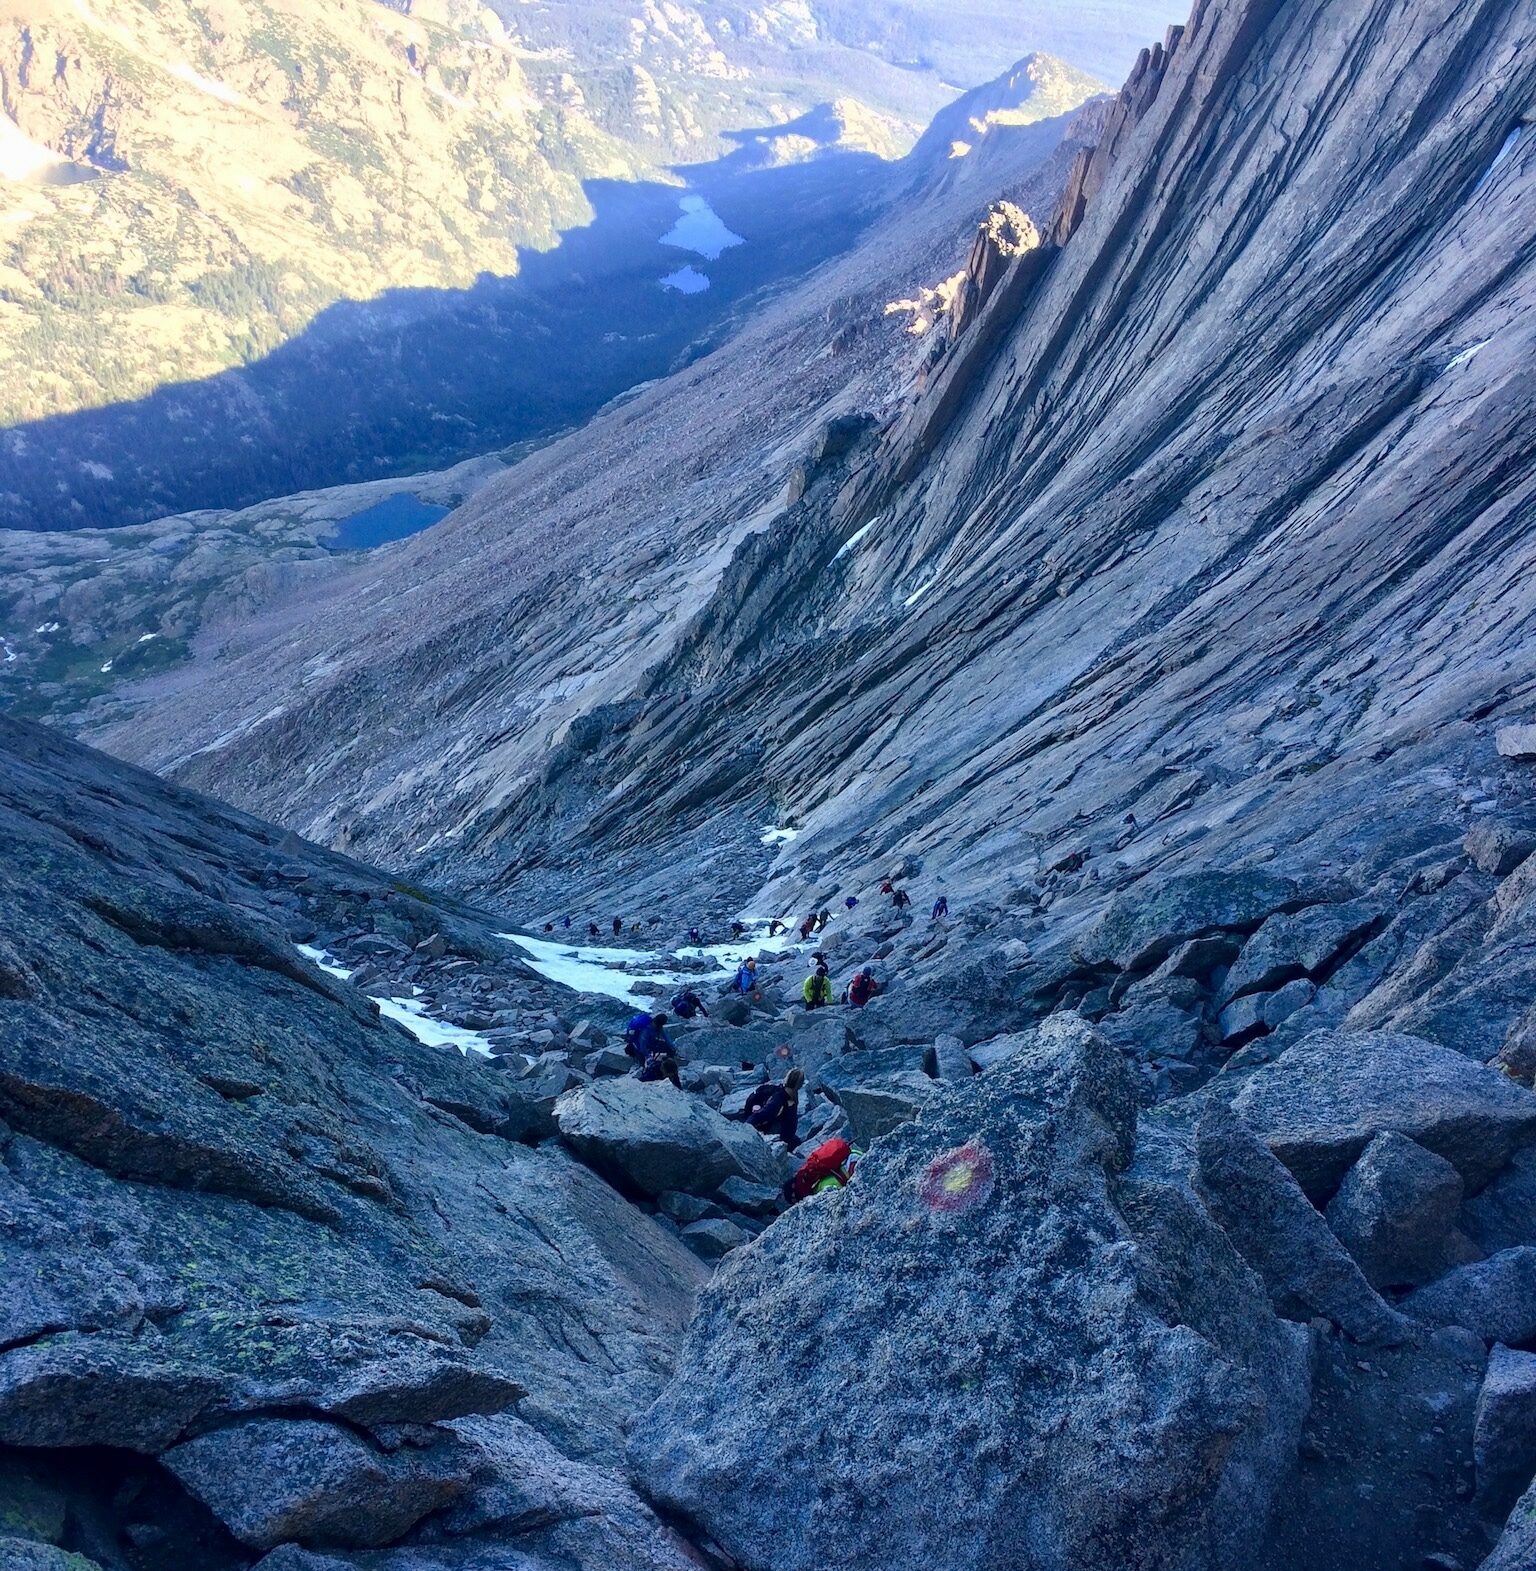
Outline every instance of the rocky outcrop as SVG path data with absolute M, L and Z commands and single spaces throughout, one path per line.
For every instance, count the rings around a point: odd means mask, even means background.
M 1127 80 L 1109 108 L 1104 127 L 1095 147 L 1079 152 L 1047 235 L 1051 243 L 1059 247 L 1069 241 L 1081 223 L 1088 206 L 1125 152 L 1128 139 L 1156 101 L 1171 62 L 1186 29 L 1181 26 L 1170 26 L 1163 42 L 1142 50 Z
M 688 1517 L 752 1571 L 793 1571 L 835 1558 L 854 1569 L 941 1563 L 958 1567 L 1226 1565 L 1263 1519 L 1295 1443 L 1308 1392 L 1303 1338 L 1275 1319 L 1260 1288 L 1225 1238 L 1184 1192 L 1136 1170 L 1133 1085 L 1116 1053 L 1086 1028 L 1062 1022 L 973 1086 L 937 1098 L 919 1119 L 876 1145 L 849 1190 L 803 1204 L 721 1272 L 702 1299 L 674 1380 L 632 1435 L 631 1457 L 649 1492 Z M 804 1391 L 837 1391 L 836 1400 L 805 1403 Z
M 0 1497 L 9 1531 L 21 1520 L 3 1490 L 31 1458 L 48 1458 L 36 1498 L 60 1503 L 27 1538 L 26 1557 L 89 1547 L 105 1571 L 173 1571 L 190 1564 L 237 1568 L 288 1542 L 356 1548 L 386 1546 L 452 1510 L 469 1547 L 487 1522 L 501 1544 L 538 1544 L 552 1517 L 509 1523 L 492 1508 L 499 1436 L 531 1433 L 572 1472 L 594 1543 L 649 1542 L 657 1567 L 681 1564 L 666 1534 L 614 1474 L 625 1419 L 656 1391 L 704 1268 L 673 1235 L 552 1144 L 535 1149 L 509 1110 L 516 1095 L 492 1063 L 424 1044 L 381 1016 L 362 990 L 319 970 L 295 946 L 325 932 L 367 931 L 379 959 L 399 950 L 424 983 L 470 951 L 526 995 L 531 975 L 466 908 L 431 896 L 35 729 L 0 719 L 0 914 L 13 984 L 0 997 L 0 1207 L 6 1268 L 0 1276 Z
M 652 1198 L 674 1190 L 709 1197 L 731 1178 L 775 1185 L 784 1177 L 763 1139 L 747 1125 L 730 1122 L 699 1099 L 664 1082 L 648 1084 L 629 1078 L 602 1080 L 569 1092 L 555 1104 L 555 1117 L 562 1137 L 583 1159 L 624 1186 Z

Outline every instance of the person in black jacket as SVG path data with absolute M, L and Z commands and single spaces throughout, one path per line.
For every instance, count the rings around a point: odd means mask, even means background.
M 797 1068 L 789 1071 L 781 1085 L 766 1081 L 751 1093 L 740 1117 L 766 1137 L 781 1139 L 792 1151 L 798 1144 L 799 1092 L 804 1083 L 804 1072 Z

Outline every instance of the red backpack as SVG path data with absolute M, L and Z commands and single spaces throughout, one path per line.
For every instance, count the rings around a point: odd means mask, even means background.
M 822 1180 L 839 1172 L 852 1154 L 852 1148 L 847 1140 L 835 1137 L 817 1147 L 784 1186 L 785 1196 L 792 1204 L 810 1195 Z

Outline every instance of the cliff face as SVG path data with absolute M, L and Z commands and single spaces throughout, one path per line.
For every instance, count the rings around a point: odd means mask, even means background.
M 377 856 L 425 860 L 441 843 L 490 868 L 506 859 L 492 836 L 438 838 L 496 808 L 543 770 L 551 742 L 604 723 L 584 720 L 598 705 L 627 703 L 645 669 L 685 636 L 730 563 L 735 541 L 763 528 L 778 531 L 788 477 L 832 418 L 861 409 L 885 419 L 897 406 L 909 340 L 887 307 L 955 268 L 991 198 L 1004 195 L 1028 212 L 1050 213 L 1098 109 L 1063 122 L 1054 97 L 1036 105 L 1027 71 L 1009 121 L 995 120 L 963 158 L 921 153 L 890 173 L 883 218 L 848 256 L 759 308 L 714 352 L 607 411 L 578 434 L 528 456 L 452 518 L 416 539 L 291 593 L 277 612 L 217 632 L 205 621 L 190 664 L 164 686 L 127 693 L 134 722 L 112 732 L 111 745 L 180 769 L 329 839 L 345 835 Z M 29 572 L 25 609 L 10 632 L 21 669 L 53 620 L 75 629 L 74 597 Z M 63 541 L 59 561 L 99 555 L 80 550 Z M 93 578 L 115 569 L 84 562 Z
M 418 682 L 483 716 L 416 744 L 355 742 L 373 791 L 351 792 L 355 828 L 471 878 L 576 863 L 622 854 L 688 878 L 701 841 L 740 846 L 743 817 L 792 812 L 805 831 L 772 868 L 774 897 L 788 899 L 822 868 L 852 874 L 893 846 L 928 859 L 964 885 L 1003 887 L 1080 851 L 1083 880 L 1150 866 L 1212 836 L 1264 844 L 1334 827 L 1404 779 L 1456 793 L 1422 758 L 1453 745 L 1475 772 L 1489 755 L 1486 726 L 1530 703 L 1532 424 L 1527 378 L 1535 261 L 1526 225 L 1536 143 L 1510 133 L 1531 112 L 1536 71 L 1529 14 L 1511 1 L 1408 18 L 1386 5 L 1316 4 L 1198 6 L 1171 56 L 1147 61 L 1110 129 L 1115 155 L 1080 164 L 1074 191 L 1095 190 L 1066 245 L 1041 260 L 918 451 L 909 437 L 928 406 L 884 409 L 887 434 L 826 469 L 791 510 L 776 506 L 771 453 L 738 489 L 751 401 L 709 464 L 679 472 L 663 502 L 639 478 L 654 458 L 642 403 L 614 418 L 636 445 L 604 448 L 592 486 L 686 524 L 647 531 L 594 511 L 594 537 L 542 544 L 536 473 L 563 488 L 579 460 L 556 451 L 392 565 L 442 620 L 430 643 L 400 630 L 405 604 L 348 684 L 297 698 L 281 729 L 194 759 L 171 742 L 169 721 L 115 742 L 333 834 L 304 775 L 330 736 L 386 709 L 407 730 Z M 497 642 L 471 619 L 452 627 L 446 589 L 494 539 L 573 554 L 541 607 L 506 579 L 507 626 Z M 570 630 L 552 667 L 540 645 L 554 619 Z M 349 644 L 336 619 L 310 656 Z M 445 767 L 457 772 L 450 800 L 431 781 Z M 1128 813 L 1143 831 L 1119 850 Z
M 1533 327 L 1533 251 L 1519 216 L 1533 180 L 1532 144 L 1509 135 L 1533 105 L 1532 20 L 1518 5 L 1445 10 L 1439 31 L 1383 5 L 1368 9 L 1201 4 L 1069 241 L 1015 315 L 996 354 L 971 369 L 928 453 L 913 450 L 906 421 L 827 505 L 790 518 L 780 542 L 748 545 L 680 661 L 652 676 L 646 709 L 602 762 L 606 779 L 624 782 L 591 826 L 624 842 L 700 810 L 712 794 L 662 761 L 699 755 L 730 714 L 751 705 L 763 748 L 722 790 L 727 797 L 757 779 L 810 830 L 784 855 L 775 889 L 789 895 L 795 858 L 846 865 L 895 847 L 967 881 L 998 885 L 1080 851 L 1109 878 L 1178 853 L 1208 834 L 1258 844 L 1336 829 L 1349 816 L 1452 736 L 1475 771 L 1492 756 L 1488 736 L 1466 728 L 1530 703 L 1530 519 L 1535 451 L 1523 363 Z M 1144 829 L 1131 848 L 1118 847 L 1127 813 Z

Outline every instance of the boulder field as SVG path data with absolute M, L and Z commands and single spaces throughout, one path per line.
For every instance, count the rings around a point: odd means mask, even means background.
M 619 1044 L 632 1003 L 546 981 L 489 918 L 27 725 L 0 721 L 0 1248 L 0 1566 L 58 1571 L 625 1571 L 978 1568 L 1030 1571 L 1394 1571 L 1403 1566 L 1513 1571 L 1528 1564 L 1536 1431 L 1536 1105 L 1527 1065 L 1536 861 L 1483 855 L 1489 830 L 1527 823 L 1516 774 L 1471 828 L 1424 818 L 1411 838 L 1317 873 L 1280 855 L 1107 891 L 1090 922 L 1056 922 L 1045 879 L 1007 903 L 960 899 L 937 920 L 867 894 L 807 944 L 743 938 L 760 963 L 747 995 L 668 934 L 647 964 L 692 982 L 710 1015 L 674 1024 L 682 1086 L 640 1083 Z M 798 1153 L 735 1120 L 751 1086 L 802 1068 Z M 848 1186 L 787 1208 L 779 1188 L 808 1148 L 836 1134 L 859 1153 Z M 866 1008 L 802 1006 L 810 954 L 824 954 L 839 982 L 872 965 L 882 990 Z

